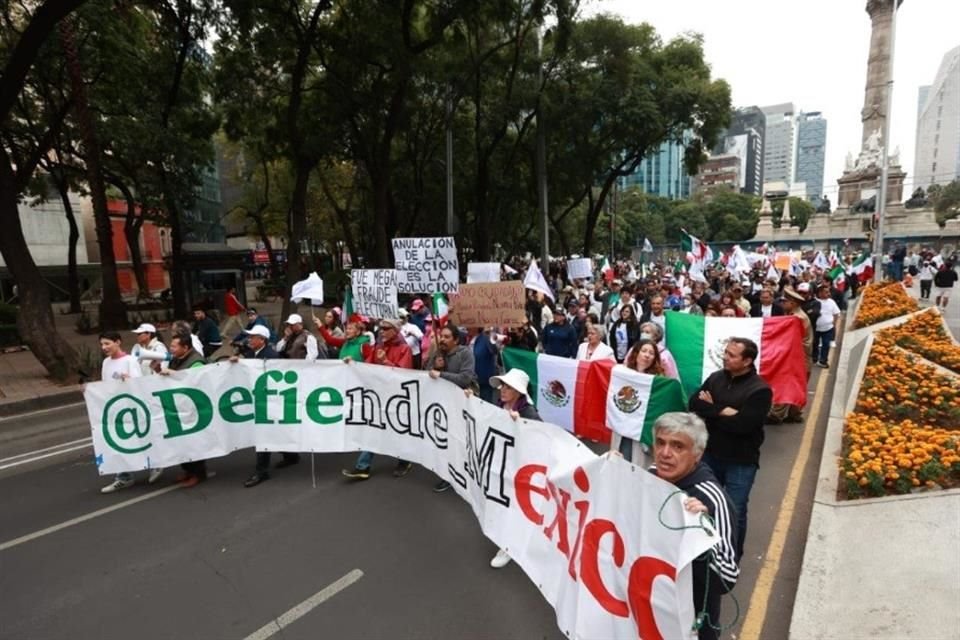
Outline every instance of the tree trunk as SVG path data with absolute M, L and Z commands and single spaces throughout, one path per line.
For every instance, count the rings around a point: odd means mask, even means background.
M 78 268 L 77 261 L 77 246 L 79 239 L 79 230 L 69 197 L 69 192 L 66 180 L 53 176 L 60 196 L 69 228 L 68 249 L 68 274 L 67 287 L 69 298 L 69 313 L 74 314 L 81 312 Z
M 4 230 L 0 235 L 0 251 L 10 272 L 18 286 L 19 308 L 17 315 L 17 325 L 20 336 L 40 363 L 44 366 L 50 375 L 62 381 L 77 373 L 79 361 L 76 352 L 57 332 L 51 305 L 48 286 L 28 249 L 19 218 L 17 195 L 13 173 L 5 153 L 0 153 L 0 218 L 5 220 Z
M 150 293 L 140 248 L 140 234 L 143 222 L 143 211 L 139 217 L 136 210 L 136 202 L 130 189 L 120 180 L 112 181 L 123 194 L 127 207 L 124 223 L 124 234 L 131 260 L 131 265 L 138 288 L 138 298 L 148 296 Z
M 178 205 L 173 199 L 167 186 L 167 179 L 166 172 L 161 170 L 161 181 L 170 229 L 171 248 L 169 273 L 174 311 L 174 317 L 178 319 L 186 319 L 188 314 L 185 284 L 181 267 L 183 258 L 183 235 L 182 222 Z
M 583 251 L 582 255 L 587 256 L 591 255 L 592 246 L 595 239 L 595 228 L 600 215 L 609 192 L 616 180 L 618 173 L 612 172 L 604 182 L 598 196 L 588 209 L 586 223 L 584 238 Z
M 111 222 L 107 208 L 106 191 L 101 159 L 101 153 L 93 116 L 89 108 L 85 85 L 72 25 L 68 19 L 59 24 L 60 35 L 64 48 L 65 59 L 75 100 L 80 132 L 86 151 L 86 166 L 94 213 L 97 238 L 100 250 L 103 295 L 100 307 L 100 328 L 105 329 L 126 329 L 128 324 L 125 305 L 120 294 L 115 256 L 113 251 Z
M 310 161 L 301 159 L 296 166 L 295 182 L 288 222 L 289 241 L 287 249 L 287 262 L 284 300 L 282 310 L 282 315 L 285 319 L 291 311 L 291 305 L 289 293 L 294 283 L 301 279 L 301 255 L 300 246 L 306 232 L 306 203 L 309 179 L 313 165 Z

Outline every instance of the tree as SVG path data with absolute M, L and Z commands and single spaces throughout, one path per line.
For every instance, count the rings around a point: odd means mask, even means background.
M 701 200 L 707 227 L 706 239 L 710 241 L 745 241 L 754 237 L 759 219 L 759 203 L 756 197 L 748 194 L 738 193 L 726 188 L 720 188 L 705 194 Z
M 808 201 L 799 197 L 789 197 L 790 207 L 790 217 L 789 226 L 798 226 L 801 232 L 805 230 L 810 218 L 815 214 L 815 207 Z M 780 228 L 783 224 L 782 217 L 785 200 L 773 200 L 771 204 L 773 224 L 775 228 Z
M 551 111 L 546 121 L 550 123 L 554 148 L 581 159 L 582 170 L 577 179 L 581 195 L 589 204 L 583 238 L 583 253 L 590 254 L 595 237 L 595 227 L 608 197 L 619 179 L 634 172 L 642 160 L 663 142 L 671 140 L 684 142 L 687 169 L 693 174 L 703 158 L 703 149 L 710 147 L 729 117 L 731 92 L 725 81 L 711 79 L 709 66 L 704 59 L 701 39 L 694 37 L 681 37 L 664 44 L 650 25 L 628 25 L 616 17 L 601 15 L 574 24 L 569 46 L 570 50 L 556 70 L 557 80 L 546 88 Z
M 0 250 L 10 271 L 20 288 L 20 308 L 17 317 L 18 332 L 44 367 L 54 376 L 62 379 L 78 368 L 77 354 L 56 331 L 47 285 L 27 246 L 19 216 L 18 202 L 46 149 L 34 147 L 30 149 L 18 148 L 2 144 L 0 148 L 0 221 L 5 229 L 0 235 Z M 22 93 L 29 72 L 42 48 L 60 21 L 82 4 L 83 0 L 49 0 L 39 5 L 32 14 L 3 12 L 0 40 L 0 132 L 6 140 L 10 127 L 15 126 L 11 119 L 11 109 Z M 54 124 L 47 133 L 53 133 L 66 115 L 65 111 L 62 116 L 50 118 Z
M 937 222 L 940 226 L 944 226 L 947 220 L 957 218 L 960 214 L 960 180 L 955 180 L 944 186 L 934 184 L 927 193 L 934 208 Z M 937 189 L 933 188 L 935 185 Z

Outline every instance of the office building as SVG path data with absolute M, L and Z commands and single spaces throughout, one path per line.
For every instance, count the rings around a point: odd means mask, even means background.
M 945 54 L 932 85 L 920 88 L 920 107 L 918 115 L 915 149 L 914 184 L 925 188 L 932 184 L 946 184 L 960 177 L 960 45 Z
M 763 155 L 766 126 L 766 116 L 758 107 L 754 106 L 735 110 L 732 115 L 730 125 L 713 150 L 713 155 L 737 155 L 740 159 L 739 191 L 760 196 L 764 179 Z
M 793 181 L 793 166 L 795 142 L 795 109 L 793 103 L 784 103 L 760 108 L 765 116 L 765 132 L 763 148 L 763 178 L 765 182 L 781 182 L 790 185 Z
M 646 193 L 674 200 L 689 198 L 691 190 L 691 176 L 687 173 L 684 163 L 684 151 L 692 135 L 686 131 L 680 141 L 667 141 L 661 144 L 658 149 L 643 160 L 634 173 L 621 179 L 620 185 L 623 190 L 636 187 Z
M 827 121 L 820 112 L 813 112 L 805 113 L 801 112 L 796 120 L 796 144 L 795 171 L 793 179 L 793 185 L 798 188 L 801 182 L 804 189 L 802 193 L 797 190 L 791 189 L 791 194 L 804 197 L 818 206 L 823 194 L 824 171 L 827 127 Z
M 711 157 L 703 164 L 694 180 L 694 190 L 699 190 L 717 186 L 727 186 L 735 190 L 742 190 L 742 156 L 735 154 L 719 154 Z

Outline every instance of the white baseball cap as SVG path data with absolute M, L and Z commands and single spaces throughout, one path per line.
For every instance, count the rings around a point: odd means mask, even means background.
M 796 287 L 798 291 L 803 292 L 809 292 L 810 290 L 810 284 L 806 282 L 801 282 Z
M 244 329 L 244 333 L 250 335 L 254 335 L 262 337 L 265 339 L 269 340 L 270 336 L 270 332 L 268 328 L 262 325 L 254 325 L 253 329 L 245 330 Z
M 157 333 L 157 329 L 153 324 L 147 323 L 142 323 L 135 329 L 131 332 L 138 334 L 143 333 Z
M 303 324 L 303 319 L 300 314 L 293 313 L 295 314 L 290 314 L 285 323 L 289 325 L 299 324 Z

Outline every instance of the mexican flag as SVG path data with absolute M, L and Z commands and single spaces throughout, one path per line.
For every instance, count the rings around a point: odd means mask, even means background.
M 844 267 L 840 264 L 836 264 L 827 273 L 827 275 L 833 283 L 834 287 L 841 291 L 844 291 L 846 287 L 846 275 Z
M 872 257 L 869 251 L 865 251 L 852 263 L 852 271 L 857 277 L 859 282 L 862 283 L 866 282 L 873 278 L 874 270 Z
M 603 266 L 602 264 L 601 270 L 602 278 L 606 281 L 611 281 L 614 276 L 614 272 L 609 262 L 608 258 L 604 257 Z
M 765 318 L 731 318 L 694 316 L 670 311 L 666 313 L 666 346 L 674 357 L 685 393 L 688 398 L 697 391 L 703 381 L 712 373 L 723 368 L 723 355 L 727 340 L 732 337 L 749 338 L 758 345 L 758 354 L 755 365 L 759 373 L 773 389 L 773 403 L 805 406 L 807 399 L 807 382 L 805 358 L 803 347 L 803 326 L 799 319 L 789 316 Z
M 694 236 L 690 235 L 683 229 L 681 229 L 681 249 L 691 254 L 694 262 L 701 262 L 707 259 L 709 250 L 706 244 Z
M 434 318 L 440 327 L 442 327 L 446 325 L 449 313 L 449 308 L 446 299 L 442 293 L 434 293 L 432 297 L 432 312 Z
M 638 374 L 609 360 L 588 362 L 546 355 L 508 347 L 502 352 L 506 370 L 517 368 L 522 370 L 531 378 L 529 393 L 543 421 L 555 424 L 576 435 L 603 442 L 609 442 L 611 428 L 631 438 L 645 438 L 644 442 L 652 443 L 651 428 L 654 420 L 666 411 L 684 411 L 686 406 L 682 389 L 678 381 L 663 377 Z

